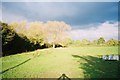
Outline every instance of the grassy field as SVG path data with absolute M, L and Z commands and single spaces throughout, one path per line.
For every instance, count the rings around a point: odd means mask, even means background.
M 1 58 L 0 59 L 1 61 L 2 59 L 2 67 L 1 76 L 4 78 L 57 78 L 61 76 L 61 74 L 65 73 L 69 78 L 114 78 L 118 77 L 118 61 L 112 61 L 114 62 L 106 61 L 102 61 L 104 60 L 100 59 L 100 55 L 111 54 L 118 54 L 118 47 L 77 47 L 75 48 L 59 48 L 51 49 L 53 48 L 45 49 L 41 49 L 31 52 L 27 52 L 25 53 L 8 56 Z

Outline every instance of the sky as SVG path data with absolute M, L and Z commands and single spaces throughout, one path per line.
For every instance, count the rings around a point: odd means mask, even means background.
M 2 2 L 2 4 L 0 2 L 0 6 L 2 5 L 2 21 L 5 22 L 10 23 L 16 21 L 20 21 L 25 20 L 29 22 L 37 21 L 41 21 L 45 22 L 50 21 L 63 21 L 68 24 L 72 27 L 72 31 L 70 33 L 71 38 L 75 39 L 76 40 L 87 39 L 92 40 L 100 38 L 98 37 L 103 37 L 107 40 L 112 38 L 114 39 L 118 39 L 118 3 L 116 2 Z

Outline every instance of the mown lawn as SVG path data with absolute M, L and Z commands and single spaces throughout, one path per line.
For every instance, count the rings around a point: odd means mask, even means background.
M 100 58 L 101 55 L 110 54 L 118 54 L 118 47 L 76 47 L 72 48 L 59 48 L 51 49 L 53 48 L 45 49 L 41 49 L 31 52 L 27 52 L 25 53 L 8 56 L 1 58 L 0 59 L 1 61 L 2 59 L 2 67 L 1 76 L 4 78 L 57 78 L 61 76 L 64 72 L 69 78 L 114 78 L 118 77 L 118 61 L 114 61 L 112 62 L 108 61 L 104 61 L 101 59 Z

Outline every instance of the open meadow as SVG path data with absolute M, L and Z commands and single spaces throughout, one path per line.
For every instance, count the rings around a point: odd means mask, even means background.
M 117 55 L 118 53 L 118 48 L 117 46 L 115 47 L 79 47 L 57 48 L 39 49 L 31 52 L 27 52 L 20 54 L 11 55 L 0 58 L 1 61 L 2 59 L 2 67 L 1 76 L 4 78 L 59 78 L 63 73 L 67 75 L 70 78 L 117 78 L 118 76 L 118 62 L 120 61 L 105 61 L 101 59 L 101 56 L 104 55 L 109 54 L 113 54 Z

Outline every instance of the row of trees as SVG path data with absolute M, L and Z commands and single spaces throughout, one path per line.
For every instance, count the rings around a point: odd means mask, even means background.
M 22 37 L 17 34 L 8 24 L 4 23 L 1 23 L 0 21 L 0 27 L 1 31 L 0 32 L 2 35 L 2 48 L 3 56 L 17 53 L 21 53 L 21 52 L 34 50 L 34 47 L 36 47 L 32 44 L 30 42 L 26 37 Z
M 35 50 L 39 48 L 44 48 L 53 47 L 53 48 L 61 46 L 61 47 L 70 46 L 74 46 L 91 45 L 105 45 L 114 46 L 119 45 L 120 41 L 112 39 L 111 39 L 107 41 L 102 37 L 101 36 L 98 40 L 90 41 L 85 39 L 81 40 L 74 40 L 70 39 L 69 34 L 68 34 L 71 29 L 70 25 L 67 24 L 61 21 L 62 22 L 56 21 L 49 21 L 45 23 L 43 22 L 34 22 L 28 23 L 25 21 L 21 21 L 23 22 L 16 22 L 9 24 L 0 22 L 0 27 L 1 31 L 0 32 L 2 35 L 2 49 L 4 54 L 2 55 L 7 55 L 20 52 L 20 53 L 24 51 L 28 51 Z
M 70 39 L 68 40 L 69 46 L 89 46 L 87 45 L 96 46 L 116 46 L 120 45 L 120 41 L 118 40 L 112 39 L 112 38 L 107 41 L 104 41 L 106 40 L 102 37 L 100 37 L 100 38 L 96 40 L 90 41 L 86 39 L 80 40 L 74 40 Z
M 71 30 L 71 27 L 67 24 L 63 22 L 53 21 L 49 21 L 45 23 L 41 22 L 32 22 L 28 24 L 26 21 L 21 21 L 23 22 L 16 22 L 9 24 L 0 22 L 0 25 L 1 31 L 0 31 L 2 35 L 2 46 L 3 46 L 2 50 L 4 54 L 2 55 L 7 55 L 20 52 L 27 51 L 35 50 L 39 48 L 44 48 L 51 47 L 55 48 L 57 46 L 64 46 L 66 45 L 65 42 L 69 36 L 67 32 Z
M 67 32 L 71 30 L 71 29 L 70 25 L 67 24 L 63 22 L 53 21 L 49 21 L 45 23 L 41 22 L 32 22 L 28 24 L 28 23 L 24 21 L 20 23 L 15 22 L 17 23 L 14 23 L 10 24 L 10 25 L 15 32 L 16 32 L 21 36 L 26 36 L 30 41 L 32 43 L 36 45 L 37 44 L 41 45 L 41 46 L 45 44 L 45 43 L 49 43 L 53 45 L 54 48 L 55 46 L 55 44 L 59 44 L 63 46 L 65 44 L 63 44 L 66 38 L 70 36 L 68 34 Z

